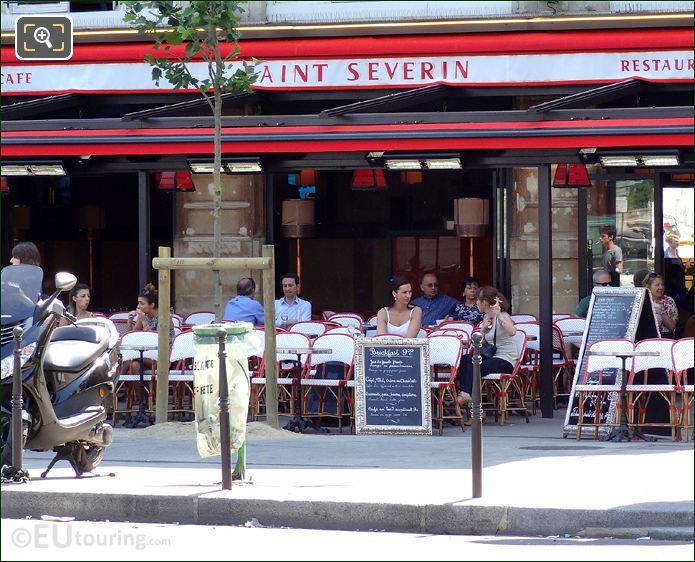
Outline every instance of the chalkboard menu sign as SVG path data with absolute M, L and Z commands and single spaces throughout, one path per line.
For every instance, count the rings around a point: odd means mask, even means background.
M 580 350 L 577 358 L 574 377 L 566 414 L 563 437 L 576 430 L 579 410 L 578 394 L 574 391 L 577 384 L 583 384 L 586 365 L 586 351 L 596 341 L 614 338 L 626 338 L 633 342 L 637 342 L 647 338 L 659 337 L 658 329 L 646 288 L 631 288 L 597 287 L 593 291 L 587 317 L 587 322 Z M 604 401 L 600 419 L 608 426 L 599 428 L 600 433 L 606 432 L 610 429 L 609 424 L 617 423 L 618 410 L 617 405 L 619 398 L 616 393 Z M 603 371 L 603 384 L 622 383 L 622 371 L 609 369 Z M 589 373 L 586 384 L 598 383 L 598 373 Z M 590 412 L 585 408 L 584 417 L 593 416 L 594 412 Z M 588 399 L 592 407 L 595 402 L 589 394 Z
M 355 405 L 356 433 L 397 434 L 432 434 L 432 429 L 428 342 L 422 339 L 384 338 L 359 338 L 356 342 L 355 373 Z

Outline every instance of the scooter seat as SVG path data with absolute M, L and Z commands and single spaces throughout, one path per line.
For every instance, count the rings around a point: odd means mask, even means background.
M 53 333 L 44 357 L 44 369 L 50 371 L 64 371 L 73 372 L 82 370 L 100 354 L 106 350 L 109 342 L 109 334 L 106 328 L 99 326 L 67 326 L 57 328 Z

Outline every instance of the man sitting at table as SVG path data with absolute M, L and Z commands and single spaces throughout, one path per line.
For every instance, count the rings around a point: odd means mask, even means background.
M 458 301 L 450 296 L 439 293 L 439 285 L 437 276 L 433 273 L 425 273 L 422 278 L 420 287 L 424 295 L 413 300 L 411 304 L 419 307 L 423 310 L 422 319 L 422 325 L 425 326 L 435 325 L 437 320 L 443 319 L 452 314 L 454 308 Z
M 609 272 L 604 270 L 599 270 L 593 274 L 593 283 L 594 287 L 605 286 L 611 286 L 611 276 Z M 585 318 L 587 316 L 591 298 L 591 293 L 582 299 L 581 299 L 574 313 L 577 316 Z
M 255 281 L 249 277 L 242 277 L 237 284 L 237 296 L 228 301 L 222 320 L 231 321 L 239 321 L 250 322 L 256 325 L 264 325 L 264 311 L 263 307 L 255 298 L 256 288 Z
M 286 273 L 281 279 L 284 296 L 275 301 L 275 323 L 279 326 L 286 326 L 294 322 L 311 320 L 312 307 L 310 302 L 302 299 L 297 296 L 300 289 L 300 281 L 297 273 Z

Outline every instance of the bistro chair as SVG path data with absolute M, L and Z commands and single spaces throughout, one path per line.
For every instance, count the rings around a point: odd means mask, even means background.
M 316 321 L 301 321 L 295 323 L 290 326 L 288 331 L 292 333 L 302 333 L 310 337 L 316 337 L 325 333 L 328 328 L 327 323 Z
M 210 311 L 197 311 L 189 314 L 184 318 L 183 323 L 188 326 L 192 326 L 206 324 L 215 323 L 215 313 Z
M 170 412 L 177 414 L 186 414 L 194 415 L 194 381 L 193 360 L 195 355 L 194 332 L 190 331 L 181 333 L 173 339 L 170 356 L 169 384 L 171 388 L 172 404 Z M 187 407 L 183 406 L 187 400 Z
M 675 372 L 681 403 L 679 420 L 681 431 L 685 432 L 684 440 L 689 441 L 693 436 L 693 422 L 691 416 L 691 410 L 693 403 L 693 386 L 692 382 L 694 363 L 694 348 L 693 350 L 694 339 L 690 337 L 679 339 L 673 344 L 672 351 L 672 356 L 673 368 Z
M 572 318 L 574 316 L 573 314 L 565 313 L 553 313 L 552 316 L 552 321 L 554 322 L 557 320 L 568 318 Z
M 254 332 L 258 337 L 260 341 L 260 348 L 256 355 L 249 357 L 249 373 L 251 381 L 249 414 L 252 421 L 257 421 L 261 414 L 261 410 L 265 410 L 266 403 L 265 398 L 266 383 L 265 374 L 265 331 L 254 327 Z
M 530 423 L 525 402 L 525 387 L 520 375 L 521 368 L 525 354 L 527 338 L 523 330 L 517 329 L 514 338 L 517 347 L 518 357 L 510 373 L 492 373 L 481 377 L 481 394 L 487 397 L 485 409 L 493 411 L 495 418 L 501 425 L 505 424 L 510 411 L 519 411 L 524 416 L 526 423 Z
M 586 319 L 578 317 L 571 317 L 569 318 L 563 318 L 554 321 L 554 324 L 559 328 L 562 333 L 564 342 L 568 347 L 573 346 L 579 349 L 581 346 L 584 332 L 586 328 Z
M 519 375 L 524 388 L 526 398 L 530 400 L 531 406 L 531 412 L 534 416 L 537 410 L 538 392 L 538 380 L 540 372 L 540 326 L 538 322 L 522 322 L 515 324 L 517 330 L 521 329 L 527 334 L 527 338 L 524 356 L 522 359 L 522 364 L 519 370 Z
M 335 311 L 330 311 L 324 311 L 322 312 L 322 316 L 324 320 L 329 320 L 332 315 L 336 314 Z
M 679 437 L 679 420 L 676 403 L 676 397 L 677 387 L 674 381 L 672 354 L 673 340 L 661 338 L 650 338 L 635 344 L 635 351 L 659 351 L 659 356 L 634 356 L 633 366 L 626 385 L 628 414 L 628 423 L 636 427 L 670 427 L 672 438 L 675 442 Z M 652 396 L 655 395 L 664 400 L 668 406 L 669 416 L 669 422 L 645 422 L 647 409 Z M 635 420 L 635 407 L 637 407 L 637 414 Z
M 532 322 L 537 322 L 538 320 L 536 316 L 531 314 L 513 314 L 509 316 L 515 324 L 519 323 Z
M 311 347 L 330 349 L 332 353 L 309 355 L 308 366 L 300 382 L 301 392 L 301 416 L 306 417 L 332 417 L 337 418 L 338 427 L 341 434 L 344 412 L 344 400 L 347 404 L 347 396 L 344 391 L 348 381 L 353 378 L 355 346 L 353 338 L 347 335 L 329 333 L 317 337 Z M 317 399 L 317 407 L 316 411 L 311 411 L 309 406 L 312 396 Z M 331 375 L 337 374 L 329 367 L 338 368 L 341 372 L 337 379 Z M 335 411 L 329 411 L 335 403 Z M 348 405 L 348 414 L 350 410 Z
M 595 356 L 590 354 L 591 351 L 602 351 L 617 352 L 634 350 L 634 344 L 630 340 L 622 339 L 607 339 L 594 342 L 585 355 L 585 368 L 582 378 L 575 387 L 578 398 L 578 411 L 576 435 L 576 439 L 580 440 L 582 436 L 582 430 L 586 427 L 594 427 L 594 439 L 598 439 L 600 427 L 610 427 L 609 412 L 603 411 L 609 397 L 612 393 L 616 400 L 617 414 L 615 419 L 619 420 L 621 413 L 621 403 L 619 397 L 621 389 L 621 376 L 628 376 L 632 369 L 632 358 L 628 358 L 625 363 L 625 369 L 628 373 L 622 373 L 623 365 L 622 359 L 616 356 Z
M 356 314 L 350 313 L 341 313 L 339 314 L 335 314 L 330 317 L 330 322 L 336 323 L 342 326 L 346 327 L 359 329 L 361 332 L 364 321 L 362 317 Z
M 461 409 L 457 399 L 456 378 L 463 349 L 462 339 L 454 335 L 430 335 L 427 339 L 429 346 L 429 364 L 431 376 L 430 386 L 432 391 L 432 400 L 434 404 L 435 421 L 438 422 L 439 435 L 443 435 L 443 420 L 448 419 L 457 419 L 461 428 L 465 432 L 465 425 Z M 445 380 L 438 380 L 439 370 L 443 367 L 445 368 L 446 376 Z M 454 413 L 445 414 L 446 409 Z

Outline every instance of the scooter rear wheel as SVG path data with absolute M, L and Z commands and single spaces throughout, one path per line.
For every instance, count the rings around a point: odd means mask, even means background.
M 100 447 L 92 445 L 84 447 L 78 447 L 74 449 L 74 458 L 80 473 L 93 471 L 102 461 L 105 453 L 105 447 Z

